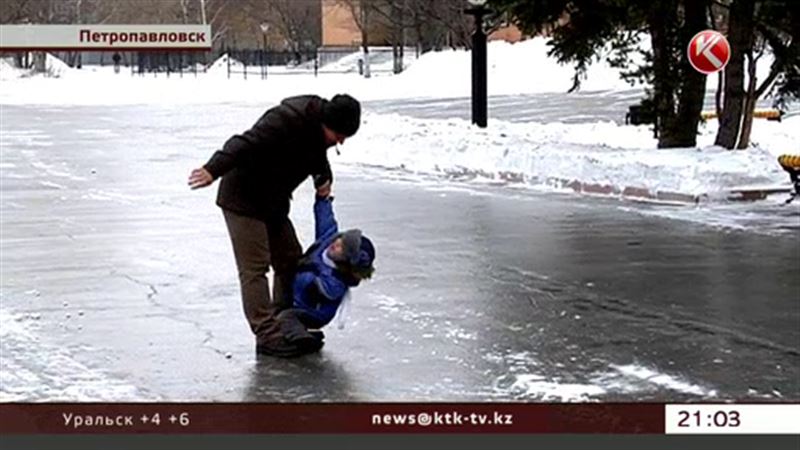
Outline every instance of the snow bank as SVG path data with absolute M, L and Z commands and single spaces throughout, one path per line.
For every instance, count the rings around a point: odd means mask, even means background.
M 700 148 L 658 150 L 649 127 L 620 126 L 610 122 L 585 124 L 492 122 L 487 130 L 475 128 L 465 120 L 423 120 L 394 115 L 368 115 L 359 133 L 346 143 L 338 160 L 345 163 L 370 165 L 457 178 L 496 180 L 556 189 L 567 188 L 574 182 L 609 187 L 611 193 L 633 189 L 693 196 L 723 196 L 731 189 L 751 185 L 788 186 L 788 178 L 776 163 L 776 155 L 796 149 L 797 133 L 790 130 L 800 127 L 800 116 L 787 119 L 783 124 L 760 121 L 755 124 L 757 134 L 770 137 L 748 151 L 730 151 L 713 146 L 716 124 L 704 126 L 699 139 Z
M 223 74 L 227 76 L 228 70 L 228 62 L 230 59 L 230 69 L 233 71 L 242 71 L 244 67 L 243 63 L 231 57 L 226 53 L 213 62 L 208 68 L 207 71 L 208 74 L 215 75 Z
M 12 58 L 0 58 L 0 80 L 6 81 L 15 79 L 20 78 L 25 71 L 21 69 L 15 68 L 11 59 Z
M 546 44 L 546 39 L 540 37 L 513 44 L 501 41 L 491 42 L 487 49 L 489 94 L 494 95 L 547 92 L 567 92 L 572 85 L 574 66 L 558 64 L 555 59 L 547 56 L 549 48 Z M 471 91 L 471 53 L 466 50 L 447 50 L 439 52 L 430 52 L 423 55 L 400 77 L 402 85 L 413 92 L 420 90 L 420 86 L 440 96 L 468 96 Z M 582 84 L 581 90 L 588 91 L 630 88 L 630 85 L 619 78 L 620 70 L 612 68 L 603 60 L 591 65 L 586 77 Z
M 53 77 L 58 78 L 66 75 L 73 71 L 68 65 L 58 58 L 48 53 L 46 57 L 45 65 L 46 69 L 46 74 L 34 74 L 32 69 L 23 69 L 15 67 L 12 58 L 0 58 L 0 80 L 9 82 L 20 79 L 37 75 L 48 77 Z

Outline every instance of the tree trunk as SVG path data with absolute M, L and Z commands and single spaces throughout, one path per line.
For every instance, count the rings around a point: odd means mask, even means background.
M 681 68 L 682 74 L 679 78 L 681 84 L 678 96 L 678 112 L 675 120 L 674 143 L 679 147 L 696 147 L 696 136 L 704 101 L 707 76 L 698 72 L 691 67 L 686 52 L 681 52 Z M 695 34 L 708 28 L 708 23 L 706 17 L 707 7 L 710 0 L 684 0 L 685 22 L 680 34 L 684 37 L 679 42 L 688 42 Z
M 404 26 L 403 21 L 404 20 L 403 11 L 396 2 L 392 2 L 391 7 L 391 15 L 395 20 L 392 21 L 392 39 L 393 61 L 393 73 L 398 74 L 402 72 L 402 48 L 403 44 L 402 39 Z
M 369 28 L 368 13 L 368 7 L 364 4 L 360 4 L 361 14 L 362 20 L 361 25 L 363 56 L 363 74 L 365 78 L 370 78 L 371 76 L 369 56 L 369 47 L 368 32 Z
M 654 72 L 653 93 L 653 99 L 656 116 L 656 125 L 659 132 L 658 148 L 674 147 L 673 122 L 675 107 L 675 78 L 671 72 L 672 61 L 668 33 L 668 27 L 676 21 L 675 15 L 676 5 L 671 1 L 658 2 L 658 6 L 653 8 L 653 13 L 648 19 L 653 51 L 653 68 Z
M 183 24 L 187 24 L 188 22 L 188 0 L 180 0 L 180 5 L 182 13 L 182 18 Z
M 724 88 L 723 77 L 723 71 L 717 73 L 718 80 L 716 93 L 715 94 L 715 109 L 716 117 L 719 118 L 721 117 L 722 107 L 722 93 Z
M 735 147 L 742 117 L 744 96 L 744 59 L 745 55 L 751 47 L 754 28 L 754 0 L 734 0 L 730 8 L 728 35 L 731 51 L 730 59 L 725 69 L 725 83 L 724 102 L 722 114 L 719 118 L 719 128 L 714 144 L 730 149 Z
M 740 137 L 736 149 L 745 149 L 749 146 L 752 127 L 753 117 L 757 99 L 756 87 L 757 83 L 756 76 L 756 63 L 757 59 L 753 57 L 752 50 L 747 53 L 748 73 L 749 80 L 744 107 L 744 117 L 742 123 Z
M 34 68 L 34 72 L 39 73 L 45 73 L 47 69 L 46 64 L 46 60 L 47 52 L 33 52 Z
M 721 117 L 722 107 L 722 94 L 724 87 L 724 80 L 723 75 L 724 71 L 720 71 L 716 73 L 717 79 L 717 85 L 715 95 L 715 113 L 717 118 Z M 714 13 L 714 10 L 711 4 L 709 4 L 707 13 L 711 24 L 711 29 L 718 31 L 719 27 Z
M 656 114 L 659 148 L 692 147 L 696 146 L 696 136 L 704 99 L 706 77 L 693 69 L 690 65 L 685 50 L 685 43 L 695 34 L 708 26 L 706 15 L 709 0 L 664 0 L 656 3 L 648 20 L 653 50 L 653 99 Z M 683 11 L 683 23 L 681 24 L 680 15 Z

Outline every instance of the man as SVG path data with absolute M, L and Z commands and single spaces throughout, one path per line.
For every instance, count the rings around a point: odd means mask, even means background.
M 302 251 L 289 217 L 290 201 L 293 191 L 309 176 L 313 177 L 317 194 L 324 197 L 330 194 L 332 175 L 326 152 L 329 147 L 342 143 L 358 130 L 360 122 L 360 103 L 349 95 L 336 95 L 329 101 L 317 96 L 309 95 L 288 98 L 266 112 L 250 130 L 230 138 L 220 150 L 216 152 L 204 166 L 191 172 L 188 182 L 192 189 L 208 186 L 221 177 L 217 203 L 222 209 L 232 244 L 237 266 L 245 315 L 256 338 L 257 349 L 266 336 L 277 311 L 291 306 L 291 291 L 295 268 Z M 266 275 L 271 266 L 275 272 L 272 300 Z
M 114 70 L 114 71 L 117 75 L 120 71 L 120 67 L 121 55 L 117 52 L 116 51 L 112 57 Z

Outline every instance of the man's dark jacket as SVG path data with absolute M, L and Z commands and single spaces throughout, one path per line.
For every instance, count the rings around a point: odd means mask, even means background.
M 268 110 L 250 130 L 230 138 L 219 151 L 215 152 L 204 167 L 215 179 L 221 177 L 216 204 L 224 209 L 247 216 L 267 221 L 288 217 L 292 192 L 309 176 L 314 176 L 316 187 L 333 178 L 326 153 L 328 146 L 325 142 L 322 126 L 322 106 L 327 100 L 311 95 L 287 98 L 279 105 Z

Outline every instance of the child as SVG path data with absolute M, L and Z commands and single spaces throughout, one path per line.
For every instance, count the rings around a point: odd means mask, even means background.
M 315 226 L 315 241 L 301 258 L 293 284 L 293 307 L 279 312 L 269 340 L 256 348 L 258 353 L 284 357 L 297 356 L 319 350 L 323 344 L 323 334 L 319 329 L 330 323 L 349 294 L 349 289 L 358 285 L 362 280 L 371 278 L 374 268 L 375 251 L 372 242 L 357 229 L 339 232 L 332 208 L 333 196 L 317 196 L 314 204 Z

